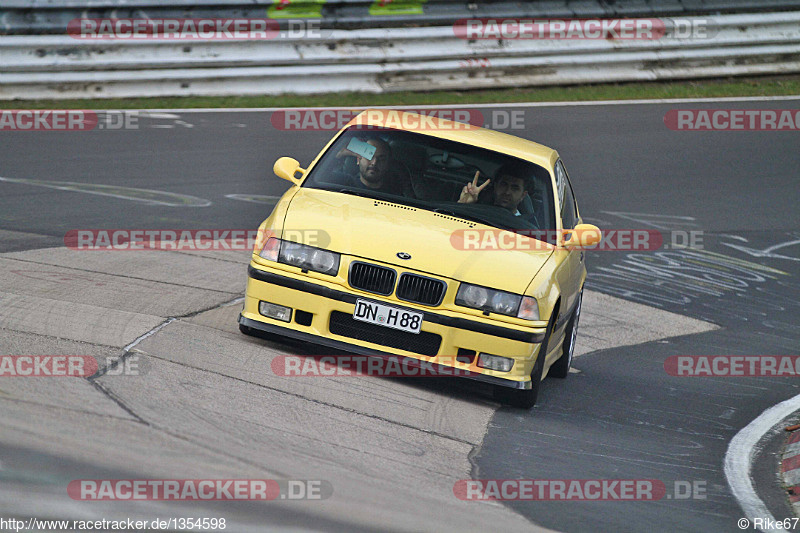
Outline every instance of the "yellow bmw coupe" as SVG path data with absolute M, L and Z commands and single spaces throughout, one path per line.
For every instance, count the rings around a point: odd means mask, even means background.
M 527 408 L 535 404 L 541 380 L 548 375 L 566 378 L 572 361 L 586 273 L 583 248 L 600 242 L 600 229 L 582 222 L 565 167 L 555 150 L 511 135 L 458 122 L 394 110 L 366 110 L 340 130 L 306 169 L 287 156 L 274 163 L 274 174 L 292 184 L 262 225 L 249 267 L 244 307 L 239 319 L 240 330 L 247 335 L 275 334 L 359 354 L 377 357 L 402 356 L 407 363 L 432 365 L 492 384 L 498 401 Z

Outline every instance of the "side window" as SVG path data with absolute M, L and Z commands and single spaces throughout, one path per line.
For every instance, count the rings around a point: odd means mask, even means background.
M 563 228 L 568 229 L 574 228 L 576 221 L 576 207 L 573 192 L 566 173 L 563 163 L 559 160 L 556 165 L 556 173 L 558 182 L 558 175 L 561 174 L 563 186 L 563 195 L 561 183 L 559 186 L 559 198 L 561 202 L 561 212 Z
M 568 184 L 566 188 L 565 201 L 562 211 L 562 221 L 564 229 L 573 229 L 575 225 L 576 219 L 575 205 L 574 198 L 571 187 Z
M 566 180 L 566 172 L 560 159 L 556 164 L 555 169 L 555 177 L 557 193 L 559 201 L 559 205 L 563 205 L 563 201 L 564 197 Z

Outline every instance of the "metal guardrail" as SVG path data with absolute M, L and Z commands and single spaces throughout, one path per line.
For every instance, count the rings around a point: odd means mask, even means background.
M 768 14 L 724 15 L 692 19 L 708 28 L 709 38 L 681 38 L 668 34 L 656 40 L 466 40 L 458 38 L 452 26 L 324 31 L 319 38 L 236 41 L 82 41 L 65 35 L 0 37 L 0 99 L 270 94 L 352 91 L 385 92 L 404 90 L 463 89 L 691 78 L 800 72 L 800 11 Z
M 0 35 L 63 34 L 69 21 L 83 17 L 97 18 L 116 17 L 120 18 L 233 17 L 241 18 L 286 17 L 295 13 L 318 18 L 323 28 L 350 29 L 448 25 L 461 18 L 486 17 L 589 18 L 691 16 L 800 10 L 800 0 L 534 0 L 523 2 L 504 0 L 478 1 L 450 0 L 290 0 L 137 0 L 0 0 Z

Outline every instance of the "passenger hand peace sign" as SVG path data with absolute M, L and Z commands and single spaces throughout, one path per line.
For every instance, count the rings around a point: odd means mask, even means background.
M 482 185 L 478 186 L 478 180 L 480 172 L 478 169 L 475 174 L 473 181 L 463 187 L 458 203 L 473 203 L 477 202 L 480 192 L 492 181 L 488 178 Z

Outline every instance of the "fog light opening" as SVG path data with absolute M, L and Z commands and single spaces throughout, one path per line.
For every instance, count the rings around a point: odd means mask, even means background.
M 288 307 L 278 305 L 263 301 L 259 301 L 259 312 L 263 315 L 280 321 L 289 322 L 291 319 L 292 309 Z
M 503 372 L 509 372 L 513 366 L 514 362 L 512 358 L 498 356 L 484 353 L 480 353 L 478 359 L 477 366 L 483 368 Z
M 456 359 L 459 363 L 466 364 L 472 364 L 476 354 L 475 350 L 470 350 L 463 348 L 458 348 Z
M 295 311 L 295 322 L 300 325 L 307 326 L 311 326 L 313 318 L 313 314 L 309 312 L 297 309 Z

